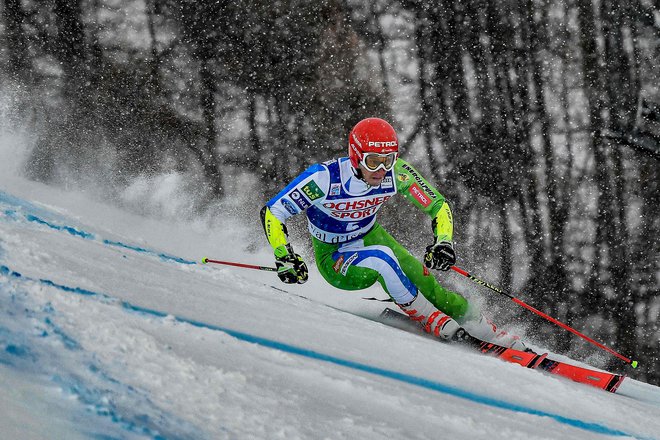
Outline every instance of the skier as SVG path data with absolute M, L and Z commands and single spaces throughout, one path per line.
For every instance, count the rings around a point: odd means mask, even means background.
M 366 288 L 378 281 L 391 298 L 411 319 L 420 323 L 426 331 L 442 339 L 453 340 L 461 327 L 474 337 L 520 350 L 527 348 L 520 338 L 500 331 L 482 315 L 477 306 L 459 294 L 442 287 L 428 269 L 449 270 L 456 261 L 453 239 L 453 224 L 452 213 L 446 200 L 420 173 L 398 156 L 398 139 L 395 131 L 389 123 L 379 118 L 368 118 L 359 122 L 349 134 L 348 156 L 313 165 L 296 178 L 262 208 L 261 217 L 267 238 L 274 251 L 279 278 L 286 283 L 305 283 L 308 278 L 308 267 L 289 242 L 285 222 L 291 216 L 306 212 L 318 270 L 328 283 L 342 290 L 357 290 Z M 432 218 L 433 243 L 426 248 L 423 265 L 376 222 L 376 214 L 384 203 L 399 192 Z

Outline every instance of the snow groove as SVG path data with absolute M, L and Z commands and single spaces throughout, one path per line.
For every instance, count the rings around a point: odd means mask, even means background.
M 184 440 L 190 438 L 204 438 L 199 430 L 174 415 L 165 413 L 154 405 L 143 392 L 125 384 L 105 372 L 90 354 L 84 350 L 79 342 L 53 321 L 57 312 L 50 303 L 43 305 L 31 304 L 29 294 L 23 287 L 30 288 L 31 283 L 86 297 L 94 296 L 103 301 L 113 300 L 107 296 L 79 288 L 72 288 L 44 279 L 34 280 L 0 265 L 0 314 L 8 316 L 1 320 L 6 325 L 0 326 L 0 364 L 30 375 L 35 378 L 45 378 L 60 389 L 63 394 L 80 403 L 86 413 L 99 418 L 92 422 L 92 427 L 80 426 L 85 438 L 122 439 Z
M 3 213 L 4 217 L 14 220 L 23 220 L 60 232 L 65 232 L 73 236 L 88 240 L 98 240 L 107 245 L 131 250 L 140 253 L 158 257 L 160 260 L 183 264 L 192 265 L 197 264 L 196 262 L 175 256 L 119 241 L 99 238 L 94 234 L 72 226 L 59 224 L 55 221 L 45 219 L 45 212 L 28 203 L 0 191 L 0 203 L 10 204 L 14 207 L 10 209 L 4 209 Z M 41 217 L 32 213 L 24 214 L 20 212 L 26 209 L 33 211 L 42 211 Z

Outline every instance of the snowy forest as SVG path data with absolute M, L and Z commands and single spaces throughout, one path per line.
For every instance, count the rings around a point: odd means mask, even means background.
M 349 129 L 361 118 L 373 115 L 389 120 L 398 132 L 403 157 L 413 163 L 448 198 L 454 213 L 458 262 L 550 315 L 641 362 L 634 377 L 659 385 L 660 309 L 660 6 L 659 0 L 327 0 L 323 1 L 67 0 L 3 0 L 0 27 L 0 68 L 3 126 L 29 133 L 31 153 L 25 173 L 30 179 L 61 187 L 95 187 L 107 200 L 139 180 L 157 185 L 159 175 L 178 175 L 181 188 L 190 194 L 189 216 L 213 210 L 215 216 L 233 216 L 253 223 L 260 239 L 259 207 L 308 165 L 345 155 Z M 379 221 L 418 256 L 432 239 L 430 221 L 400 199 L 382 212 Z M 525 319 L 554 349 L 570 354 L 579 344 L 572 335 L 530 314 L 502 307 L 512 320 Z M 294 239 L 303 247 L 304 228 L 293 226 Z M 493 296 L 491 303 L 503 306 L 503 300 Z

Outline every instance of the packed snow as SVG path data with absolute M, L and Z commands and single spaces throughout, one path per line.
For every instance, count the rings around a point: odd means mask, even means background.
M 310 280 L 306 285 L 282 285 L 273 273 L 199 263 L 203 256 L 260 265 L 273 265 L 268 244 L 247 250 L 257 229 L 229 216 L 221 223 L 196 223 L 143 217 L 97 201 L 85 193 L 54 188 L 20 178 L 21 152 L 15 144 L 0 144 L 0 439 L 383 439 L 601 439 L 610 437 L 660 439 L 660 404 L 611 393 L 533 371 L 364 318 L 375 318 L 385 305 L 362 297 L 385 297 L 378 286 L 363 292 L 342 292 L 327 285 L 310 262 Z M 651 395 L 657 388 L 625 380 Z

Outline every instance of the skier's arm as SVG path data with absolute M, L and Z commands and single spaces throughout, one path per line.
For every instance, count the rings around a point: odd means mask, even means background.
M 395 176 L 397 188 L 397 192 L 401 193 L 416 206 L 432 218 L 432 229 L 434 236 L 434 243 L 426 248 L 425 263 L 428 267 L 444 270 L 448 270 L 456 261 L 453 245 L 453 217 L 450 206 L 445 199 L 417 170 L 401 159 L 397 159 L 395 167 Z
M 451 242 L 453 239 L 453 216 L 449 205 L 445 200 L 436 214 L 433 218 L 432 225 L 433 232 L 436 239 L 436 241 L 447 241 Z
M 313 204 L 323 203 L 328 192 L 329 180 L 329 173 L 326 167 L 319 163 L 310 167 L 298 176 L 275 196 L 268 201 L 261 211 L 262 224 L 268 240 L 274 250 L 289 243 L 285 223 L 287 219 L 306 210 Z
M 308 274 L 307 268 L 302 258 L 294 252 L 292 247 L 288 240 L 288 236 L 285 222 L 289 217 L 302 212 L 313 204 L 322 202 L 325 198 L 329 181 L 327 169 L 321 165 L 314 165 L 301 174 L 274 197 L 268 201 L 261 211 L 261 218 L 265 233 L 269 243 L 273 248 L 280 279 L 287 283 L 303 283 L 307 280 Z
M 285 224 L 278 219 L 271 211 L 267 205 L 261 209 L 261 218 L 265 233 L 269 243 L 274 250 L 282 246 L 286 246 L 288 243 L 288 235 Z
M 453 218 L 451 210 L 443 195 L 438 192 L 419 172 L 406 162 L 399 158 L 395 165 L 395 176 L 397 192 L 403 194 L 405 198 L 432 218 L 432 226 L 434 237 L 442 241 L 451 241 L 453 238 Z

